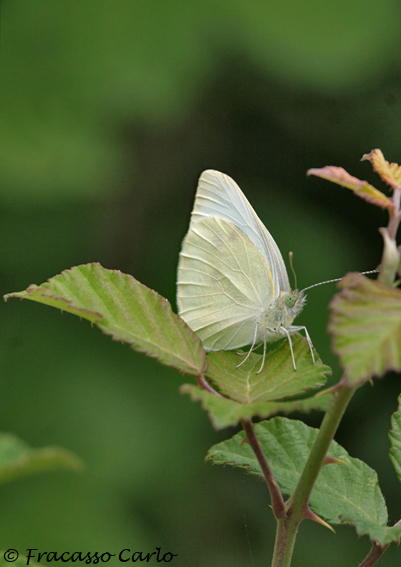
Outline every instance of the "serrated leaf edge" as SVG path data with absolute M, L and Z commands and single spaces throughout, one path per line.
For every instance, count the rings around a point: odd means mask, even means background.
M 360 282 L 356 281 L 356 277 L 362 276 L 357 272 L 348 273 L 339 283 L 337 287 L 341 287 L 341 291 L 334 296 L 329 305 L 329 308 L 332 314 L 328 326 L 328 330 L 332 337 L 331 342 L 332 351 L 335 353 L 338 358 L 340 365 L 344 372 L 343 378 L 346 383 L 348 380 L 347 372 L 342 360 L 341 352 L 337 348 L 334 339 L 342 334 L 338 332 L 337 333 L 334 327 L 333 315 L 342 312 L 336 308 L 337 303 L 349 295 L 349 290 L 358 286 Z M 358 386 L 368 381 L 374 377 L 381 378 L 388 372 L 392 371 L 399 372 L 401 371 L 401 363 L 399 367 L 391 364 L 386 364 L 383 369 L 382 373 L 380 375 L 374 371 L 368 373 L 365 377 L 358 380 L 352 379 L 351 381 L 353 385 Z M 343 281 L 347 278 L 349 283 L 345 286 Z M 378 284 L 385 286 L 376 280 Z M 351 278 L 351 277 L 353 277 L 353 282 Z
M 39 289 L 42 290 L 48 289 L 54 279 L 61 276 L 68 277 L 74 269 L 80 271 L 83 277 L 88 277 L 80 269 L 81 267 L 90 268 L 94 266 L 98 266 L 107 272 L 131 278 L 155 298 L 157 307 L 165 311 L 169 309 L 169 314 L 182 329 L 186 329 L 184 335 L 187 346 L 190 345 L 190 336 L 191 334 L 197 344 L 195 349 L 190 348 L 189 351 L 193 350 L 204 349 L 200 339 L 184 321 L 173 310 L 170 302 L 164 297 L 154 290 L 139 281 L 133 276 L 129 274 L 125 274 L 119 270 L 105 268 L 98 262 L 92 262 L 67 269 L 47 280 L 47 282 L 40 285 L 32 284 L 22 292 L 14 292 L 3 296 L 5 301 L 9 298 L 29 299 L 27 295 L 31 297 L 33 301 L 32 292 Z M 206 352 L 204 358 L 204 366 L 201 371 L 194 367 L 192 373 L 186 359 L 175 355 L 177 361 L 182 360 L 188 369 L 187 372 L 173 363 L 168 363 L 161 360 L 160 356 L 151 353 L 151 351 L 138 347 L 136 342 L 120 338 L 116 338 L 116 331 L 109 330 L 101 321 L 105 319 L 100 313 L 84 308 L 75 307 L 73 301 L 56 294 L 51 294 L 43 292 L 42 296 L 47 298 L 66 302 L 68 308 L 84 313 L 93 314 L 99 318 L 91 322 L 91 324 L 96 324 L 102 332 L 104 334 L 111 337 L 113 341 L 129 345 L 134 350 L 157 360 L 158 363 L 177 369 L 180 373 L 194 376 L 198 376 L 204 373 L 207 369 L 208 362 L 207 361 Z M 171 353 L 165 349 L 159 348 L 161 352 Z M 143 340 L 145 343 L 150 341 Z M 115 327 L 120 328 L 116 324 Z

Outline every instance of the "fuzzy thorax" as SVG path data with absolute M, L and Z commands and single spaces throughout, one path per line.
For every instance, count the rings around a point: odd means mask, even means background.
M 295 318 L 301 311 L 306 301 L 306 297 L 302 291 L 296 290 L 286 292 L 281 292 L 277 299 L 262 311 L 260 319 L 258 321 L 258 341 L 262 341 L 273 342 L 286 335 L 284 328 L 291 332 L 290 326 Z

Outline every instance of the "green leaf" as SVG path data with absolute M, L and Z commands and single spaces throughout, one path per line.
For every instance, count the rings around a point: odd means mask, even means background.
M 198 375 L 204 371 L 206 363 L 206 356 L 199 339 L 189 328 L 172 310 L 170 303 L 163 297 L 153 290 L 140 283 L 136 279 L 117 270 L 107 270 L 97 263 L 92 263 L 71 268 L 52 278 L 40 286 L 32 285 L 25 291 L 9 294 L 4 298 L 19 297 L 50 305 L 94 322 L 106 334 L 111 335 L 114 340 L 128 343 L 136 350 L 156 358 L 164 364 L 174 367 L 187 374 Z
M 0 433 L 0 484 L 22 476 L 48 471 L 60 469 L 71 469 L 78 470 L 83 467 L 81 460 L 71 452 L 58 446 L 36 449 L 32 449 L 24 442 L 13 435 L 4 433 Z
M 384 181 L 393 188 L 401 187 L 401 167 L 396 163 L 390 163 L 386 161 L 383 154 L 380 149 L 374 149 L 369 154 L 365 154 L 362 158 L 362 160 L 369 160 L 371 163 L 375 171 L 379 174 L 383 181 Z
M 287 340 L 282 341 L 277 348 L 267 353 L 265 364 L 261 373 L 257 374 L 260 368 L 262 357 L 253 353 L 243 365 L 237 368 L 242 359 L 235 352 L 219 351 L 208 355 L 208 368 L 205 375 L 223 395 L 237 402 L 245 403 L 269 401 L 302 394 L 312 388 L 319 388 L 326 382 L 327 376 L 331 374 L 331 369 L 323 363 L 315 351 L 316 361 L 313 365 L 309 347 L 306 340 L 297 334 L 292 339 L 294 354 L 297 370 L 294 370 L 290 349 Z
M 398 408 L 396 412 L 392 415 L 391 422 L 391 429 L 389 435 L 391 446 L 389 453 L 390 459 L 393 464 L 395 471 L 400 482 L 401 482 L 401 394 L 398 399 Z
M 381 207 L 392 210 L 394 206 L 392 201 L 380 191 L 370 184 L 351 175 L 345 170 L 343 168 L 334 166 L 326 166 L 322 168 L 313 168 L 308 170 L 307 175 L 314 175 L 332 182 L 354 191 L 354 193 L 366 201 Z
M 332 318 L 329 329 L 333 336 L 333 346 L 340 359 L 341 364 L 345 372 L 345 378 L 350 385 L 358 385 L 368 380 L 373 376 L 382 377 L 387 370 L 401 370 L 401 291 L 396 288 L 389 287 L 376 280 L 371 280 L 357 273 L 350 273 L 338 284 L 342 289 L 341 293 L 337 294 L 331 303 Z
M 269 402 L 257 401 L 246 404 L 239 403 L 221 396 L 217 396 L 214 394 L 206 391 L 197 386 L 190 384 L 185 384 L 180 387 L 180 392 L 189 394 L 193 401 L 201 401 L 203 409 L 207 411 L 210 419 L 216 429 L 220 429 L 230 426 L 234 426 L 242 419 L 249 419 L 255 416 L 262 418 L 267 418 L 280 412 L 288 414 L 295 411 L 308 412 L 314 409 L 325 411 L 329 409 L 332 399 L 332 393 L 322 394 L 301 400 L 281 401 L 275 401 Z
M 27 557 L 23 555 L 19 555 L 17 559 L 15 560 L 17 550 L 13 549 L 9 549 L 6 551 L 0 551 L 0 567 L 10 567 L 10 563 L 14 567 L 25 567 L 28 565 L 31 567 L 43 567 L 45 566 L 34 561 L 30 558 L 28 563 Z M 7 556 L 8 560 L 5 559 Z
M 309 506 L 318 515 L 333 524 L 348 523 L 359 523 L 360 529 L 365 530 L 372 539 L 382 542 L 381 538 L 393 536 L 397 530 L 391 532 L 381 529 L 387 522 L 387 511 L 384 498 L 379 487 L 376 472 L 360 460 L 350 457 L 343 447 L 332 441 L 327 455 L 345 462 L 346 464 L 337 463 L 326 465 L 322 468 L 310 497 Z M 298 482 L 318 433 L 317 429 L 311 428 L 302 422 L 280 417 L 276 417 L 255 425 L 255 432 L 281 490 L 284 494 L 289 495 L 293 493 Z M 216 464 L 228 464 L 244 468 L 251 474 L 264 478 L 258 462 L 249 444 L 244 443 L 245 433 L 241 432 L 230 439 L 214 446 L 208 452 L 207 459 Z
M 380 525 L 367 519 L 361 517 L 355 518 L 349 518 L 343 517 L 343 522 L 352 524 L 355 528 L 359 536 L 368 535 L 371 540 L 380 544 L 385 545 L 394 542 L 399 542 L 401 535 L 401 525 L 387 526 Z

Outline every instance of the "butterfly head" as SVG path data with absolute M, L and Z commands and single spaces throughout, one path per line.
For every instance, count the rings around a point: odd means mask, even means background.
M 306 300 L 306 295 L 301 291 L 296 289 L 288 292 L 281 292 L 281 293 L 278 299 L 282 306 L 283 312 L 287 321 L 285 321 L 285 326 L 292 323 L 293 319 L 301 312 L 305 304 Z
M 288 292 L 282 292 L 281 296 L 283 297 L 285 306 L 294 313 L 294 317 L 299 314 L 303 307 L 306 301 L 306 296 L 302 291 L 296 290 Z
M 287 328 L 291 325 L 296 316 L 300 313 L 306 301 L 306 297 L 302 291 L 296 290 L 284 291 L 280 292 L 279 296 L 262 311 L 259 323 L 262 329 L 268 329 L 272 331 L 274 336 L 277 331 L 279 337 L 282 335 L 280 330 L 282 327 Z

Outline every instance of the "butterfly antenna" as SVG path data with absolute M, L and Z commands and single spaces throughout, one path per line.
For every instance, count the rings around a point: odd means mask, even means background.
M 306 292 L 305 291 L 318 286 L 330 283 L 333 283 L 341 280 L 343 278 L 335 278 L 337 279 L 333 279 L 317 283 L 307 287 L 300 291 L 304 292 Z M 376 269 L 372 270 L 359 273 L 362 275 L 376 273 L 380 272 L 380 269 Z
M 294 285 L 294 289 L 297 289 L 297 278 L 295 270 L 293 264 L 293 253 L 291 250 L 289 253 L 289 260 L 292 273 L 293 273 L 295 286 Z

